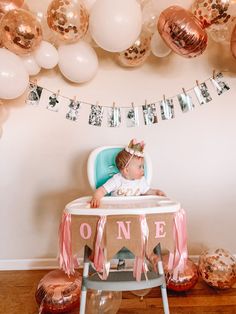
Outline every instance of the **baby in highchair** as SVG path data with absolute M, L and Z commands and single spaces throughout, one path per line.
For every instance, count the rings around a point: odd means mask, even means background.
M 145 145 L 143 141 L 139 143 L 134 139 L 132 139 L 127 147 L 118 153 L 115 160 L 119 173 L 116 174 L 95 191 L 90 202 L 91 208 L 96 208 L 100 206 L 100 199 L 110 192 L 112 196 L 128 196 L 149 195 L 153 195 L 166 196 L 165 193 L 160 190 L 150 188 L 144 176 L 144 147 Z

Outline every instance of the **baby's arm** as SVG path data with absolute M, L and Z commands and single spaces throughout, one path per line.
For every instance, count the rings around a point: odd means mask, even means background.
M 101 198 L 105 196 L 107 193 L 104 187 L 102 186 L 97 189 L 92 197 L 91 201 L 90 202 L 90 207 L 92 208 L 96 208 L 100 206 L 100 202 Z
M 162 196 L 166 196 L 166 195 L 163 191 L 156 189 L 150 189 L 143 195 L 155 195 Z

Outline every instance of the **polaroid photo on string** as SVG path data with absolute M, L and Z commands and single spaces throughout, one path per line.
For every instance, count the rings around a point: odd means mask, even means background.
M 108 127 L 119 127 L 121 123 L 121 112 L 120 108 L 114 106 L 109 108 L 108 107 L 107 115 L 108 121 L 107 119 L 108 125 Z
M 52 93 L 49 97 L 47 107 L 47 109 L 51 111 L 58 112 L 59 108 L 59 99 L 58 101 L 59 95 L 59 91 L 56 93 Z
M 154 124 L 158 122 L 157 115 L 156 107 L 155 103 L 151 104 L 146 104 L 142 106 L 144 121 L 145 125 L 150 125 Z
M 70 100 L 70 102 L 68 106 L 68 110 L 66 114 L 66 119 L 70 120 L 71 121 L 76 121 L 78 120 L 80 104 L 80 101 L 79 101 L 75 99 L 74 100 Z
M 133 107 L 131 108 L 126 108 L 125 111 L 126 126 L 129 127 L 134 127 L 139 126 L 139 121 L 138 108 Z
M 177 98 L 181 108 L 182 112 L 185 112 L 183 113 L 190 111 L 194 109 L 194 104 L 192 100 L 192 97 L 188 94 L 186 93 L 184 89 L 183 88 L 183 93 L 177 95 Z
M 207 86 L 205 82 L 204 82 L 200 84 L 199 85 L 197 81 L 197 86 L 194 87 L 194 91 L 198 100 L 200 104 L 201 105 L 205 104 L 211 101 L 212 99 L 211 95 L 210 94 Z
M 91 105 L 91 109 L 89 117 L 89 124 L 95 126 L 100 126 L 102 125 L 103 113 L 103 107 L 99 105 Z
M 160 107 L 162 120 L 169 120 L 174 118 L 174 109 L 173 100 L 171 99 L 167 99 L 164 97 L 165 98 L 161 101 L 160 102 Z
M 25 102 L 30 105 L 39 105 L 39 103 L 41 96 L 43 88 L 39 86 L 35 83 L 31 83 L 31 81 L 29 84 L 27 97 L 26 98 Z
M 210 80 L 214 87 L 218 95 L 220 95 L 226 91 L 228 91 L 230 88 L 228 84 L 223 80 L 222 81 L 223 75 L 221 72 L 214 75 L 213 73 L 213 76 Z

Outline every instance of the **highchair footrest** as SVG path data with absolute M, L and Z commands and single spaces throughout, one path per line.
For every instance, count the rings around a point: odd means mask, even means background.
M 83 278 L 83 286 L 85 286 L 89 289 L 101 290 L 106 291 L 123 291 L 138 290 L 151 288 L 159 286 L 165 284 L 165 280 L 164 275 L 158 275 L 157 273 L 149 271 L 148 270 L 147 275 L 148 281 L 142 273 L 141 281 L 136 281 L 133 276 L 133 272 L 129 271 L 113 271 L 115 272 L 110 272 L 108 278 L 105 280 L 101 280 L 97 273 L 94 274 L 86 278 Z

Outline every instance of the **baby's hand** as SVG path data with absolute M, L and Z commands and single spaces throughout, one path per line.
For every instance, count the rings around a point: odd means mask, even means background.
M 166 196 L 166 194 L 162 191 L 157 189 L 156 191 L 156 195 L 161 196 Z
M 90 207 L 93 208 L 98 208 L 100 205 L 100 199 L 95 197 L 92 197 L 91 201 L 90 202 Z

